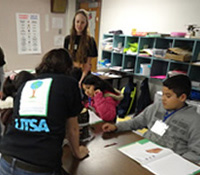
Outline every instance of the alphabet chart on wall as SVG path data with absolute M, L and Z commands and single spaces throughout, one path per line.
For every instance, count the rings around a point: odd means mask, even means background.
M 18 54 L 40 54 L 41 52 L 41 48 L 40 29 L 40 18 L 39 14 L 18 13 L 17 13 L 16 12 L 16 16 L 17 34 Z

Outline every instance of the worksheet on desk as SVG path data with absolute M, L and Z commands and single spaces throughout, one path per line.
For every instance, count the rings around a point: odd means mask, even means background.
M 172 154 L 168 155 L 161 159 L 156 161 L 151 162 L 143 166 L 146 168 L 150 171 L 156 174 L 157 175 L 191 175 L 195 172 L 199 170 L 200 170 L 200 167 L 190 162 L 178 155 L 174 153 L 175 154 Z
M 145 139 L 126 145 L 119 148 L 117 149 L 123 153 L 134 160 L 138 162 L 144 167 L 150 171 L 157 175 L 188 175 L 199 170 L 200 170 L 200 167 L 194 164 L 173 152 L 173 151 L 167 148 L 165 148 L 152 142 L 147 139 Z
M 139 141 L 128 145 L 123 146 L 119 148 L 120 151 L 128 156 L 133 159 L 140 163 L 142 165 L 146 165 L 151 162 L 159 159 L 159 160 L 164 157 L 168 155 L 173 153 L 173 151 L 169 149 L 167 149 L 156 144 L 146 139 L 144 139 Z

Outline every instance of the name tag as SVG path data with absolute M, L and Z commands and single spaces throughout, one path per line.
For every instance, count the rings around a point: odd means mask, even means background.
M 77 50 L 78 46 L 77 44 L 74 44 L 74 50 Z M 68 46 L 68 50 L 70 50 L 70 43 Z
M 151 129 L 151 131 L 161 136 L 163 136 L 166 131 L 167 130 L 169 126 L 167 125 L 165 125 L 167 124 L 159 120 L 157 120 L 154 124 Z

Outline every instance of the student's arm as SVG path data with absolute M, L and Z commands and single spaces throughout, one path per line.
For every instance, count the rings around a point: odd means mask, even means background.
M 102 126 L 102 128 L 103 132 L 107 132 L 118 131 L 116 132 L 128 131 L 140 129 L 147 127 L 150 121 L 152 116 L 153 116 L 152 111 L 156 110 L 155 106 L 151 105 L 145 108 L 145 110 L 135 117 L 129 120 L 121 122 L 115 123 L 117 124 L 113 124 L 107 123 Z
M 103 132 L 112 132 L 117 130 L 117 126 L 114 124 L 109 123 L 105 123 L 102 127 Z
M 71 118 L 67 119 L 66 126 L 67 131 L 66 129 L 67 134 L 70 147 L 72 152 L 75 157 L 79 159 L 83 159 L 84 157 L 88 155 L 89 151 L 85 146 L 80 146 L 79 143 L 79 128 L 77 120 L 77 117 L 69 117 Z
M 125 131 L 141 129 L 147 127 L 151 121 L 154 117 L 156 110 L 157 112 L 157 107 L 154 102 L 154 104 L 150 105 L 147 107 L 139 114 L 135 117 L 130 120 L 122 122 L 120 122 L 116 124 L 117 128 L 117 131 Z

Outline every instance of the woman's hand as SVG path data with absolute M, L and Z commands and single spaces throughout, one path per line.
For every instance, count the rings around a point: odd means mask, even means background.
M 87 147 L 83 146 L 79 146 L 79 155 L 77 155 L 78 160 L 79 159 L 82 159 L 86 157 L 88 155 L 89 151 Z

